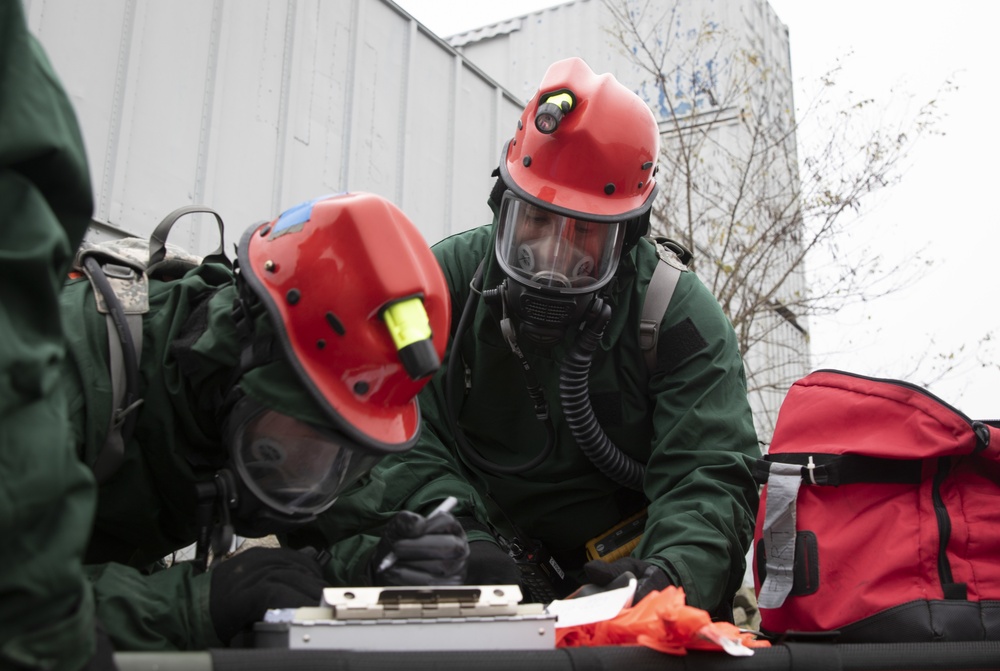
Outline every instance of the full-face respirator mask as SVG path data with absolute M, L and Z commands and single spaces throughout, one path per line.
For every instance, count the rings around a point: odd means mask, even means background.
M 507 190 L 501 202 L 495 250 L 496 257 L 508 279 L 503 290 L 505 308 L 517 324 L 518 335 L 539 346 L 553 346 L 577 327 L 596 293 L 612 279 L 616 271 L 622 247 L 624 227 L 621 223 L 602 223 L 576 218 L 537 206 Z
M 370 470 L 384 456 L 365 449 L 339 432 L 307 423 L 266 407 L 248 396 L 243 396 L 234 406 L 225 424 L 224 432 L 229 448 L 229 469 L 234 477 L 228 485 L 233 504 L 231 514 L 235 532 L 246 537 L 256 537 L 289 530 L 325 511 L 334 503 L 341 492 Z

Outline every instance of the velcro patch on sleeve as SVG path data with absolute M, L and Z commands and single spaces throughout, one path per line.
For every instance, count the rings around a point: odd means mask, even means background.
M 671 372 L 687 359 L 707 347 L 708 344 L 690 318 L 686 319 L 663 332 L 660 337 L 657 348 L 657 370 Z

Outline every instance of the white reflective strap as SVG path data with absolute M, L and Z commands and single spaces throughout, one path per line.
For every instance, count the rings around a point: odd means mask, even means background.
M 766 512 L 762 532 L 766 557 L 766 578 L 761 586 L 757 604 L 762 608 L 778 608 L 783 604 L 793 587 L 796 532 L 796 504 L 797 494 L 802 482 L 801 466 L 792 464 L 771 463 L 767 483 Z

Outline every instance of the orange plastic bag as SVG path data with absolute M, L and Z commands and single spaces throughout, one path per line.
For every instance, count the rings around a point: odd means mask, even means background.
M 671 586 L 659 591 L 651 592 L 636 605 L 622 610 L 615 618 L 589 624 L 556 629 L 556 647 L 624 645 L 642 645 L 668 654 L 683 655 L 689 650 L 724 650 L 724 638 L 733 645 L 748 648 L 770 647 L 769 642 L 756 640 L 752 634 L 742 633 L 734 624 L 723 622 L 712 622 L 706 611 L 685 605 L 685 595 L 681 588 Z

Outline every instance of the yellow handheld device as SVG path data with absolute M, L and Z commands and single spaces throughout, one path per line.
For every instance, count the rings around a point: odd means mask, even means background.
M 644 509 L 638 513 L 626 519 L 606 532 L 590 540 L 586 545 L 587 560 L 600 560 L 608 562 L 630 555 L 641 539 L 647 518 L 647 511 Z

